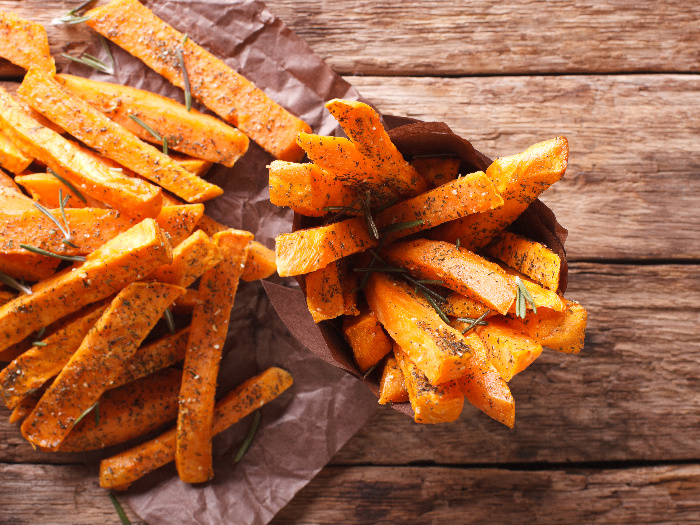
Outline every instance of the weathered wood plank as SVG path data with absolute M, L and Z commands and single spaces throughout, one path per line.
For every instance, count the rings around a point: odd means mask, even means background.
M 326 468 L 283 509 L 271 523 L 276 524 L 334 524 L 396 523 L 427 524 L 444 523 L 509 525 L 515 523 L 562 524 L 578 523 L 595 524 L 668 524 L 696 522 L 700 511 L 700 465 L 687 465 L 598 471 L 576 470 L 519 471 L 495 469 L 401 468 Z
M 379 2 L 367 0 L 347 0 L 343 2 L 280 0 L 268 0 L 268 7 L 309 43 L 311 47 L 341 74 L 404 75 L 468 75 L 615 72 L 671 72 L 700 71 L 699 27 L 700 5 L 682 0 L 673 0 L 661 3 L 650 0 L 635 2 L 628 0 L 586 0 L 575 3 L 559 0 L 542 4 L 527 2 L 484 0 L 457 2 L 450 0 Z M 70 0 L 49 3 L 38 0 L 25 0 L 18 6 L 17 0 L 0 0 L 0 10 L 13 9 L 21 15 L 46 24 L 54 54 L 66 51 L 80 53 L 90 33 L 80 26 L 70 28 L 51 26 L 50 21 L 80 4 L 82 0 Z
M 0 523 L 14 525 L 48 523 L 55 525 L 92 525 L 97 524 L 118 525 L 122 523 L 106 491 L 98 486 L 96 469 L 78 466 L 18 465 L 0 464 L 0 502 Z M 125 503 L 120 502 L 132 524 L 145 524 Z
M 625 75 L 607 76 L 448 78 L 417 78 L 347 77 L 361 93 L 385 113 L 446 122 L 454 131 L 471 140 L 478 149 L 494 157 L 515 154 L 533 143 L 559 135 L 565 135 L 570 141 L 569 167 L 563 180 L 546 192 L 543 200 L 552 207 L 560 221 L 570 232 L 567 251 L 571 259 L 620 258 L 699 259 L 700 249 L 697 233 L 700 227 L 700 104 L 700 75 Z

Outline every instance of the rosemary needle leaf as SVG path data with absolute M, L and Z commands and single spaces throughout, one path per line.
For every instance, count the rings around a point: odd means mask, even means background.
M 162 141 L 162 145 L 163 153 L 166 155 L 168 155 L 168 142 L 166 137 L 163 137 Z
M 258 427 L 261 417 L 261 412 L 259 409 L 255 414 L 254 419 L 248 434 L 245 439 L 234 460 L 237 464 L 242 459 L 248 450 L 252 442 Z
M 52 21 L 52 25 L 73 25 L 77 24 L 82 23 L 90 19 L 90 17 L 86 16 L 77 16 L 68 14 L 62 17 L 53 19 Z
M 31 295 L 32 293 L 31 287 L 26 286 L 13 278 L 9 276 L 4 273 L 0 272 L 0 282 L 1 282 L 19 292 L 24 294 Z
M 423 290 L 419 290 L 422 294 L 430 304 L 444 322 L 448 324 L 451 323 L 449 319 L 443 311 L 437 304 L 433 298 L 427 293 Z
M 48 172 L 56 178 L 71 190 L 82 202 L 87 203 L 86 199 L 77 189 L 72 183 L 68 181 L 64 178 L 56 173 L 55 171 L 48 167 Z
M 98 33 L 98 38 L 103 49 L 106 53 L 110 60 L 111 66 L 110 65 L 111 74 L 114 74 L 115 68 L 115 61 L 110 49 L 109 43 L 105 37 Z
M 40 341 L 36 341 L 32 342 L 32 345 L 36 347 L 42 347 L 47 346 L 48 343 Z
M 527 311 L 527 303 L 530 303 L 535 314 L 537 313 L 537 308 L 533 298 L 529 291 L 520 277 L 516 276 L 515 282 L 517 286 L 516 295 L 516 316 L 523 318 L 525 318 Z
M 99 402 L 100 401 L 96 402 L 82 413 L 79 417 L 75 420 L 74 425 L 75 426 L 88 414 L 92 411 L 98 406 Z
M 130 114 L 129 116 L 132 120 L 138 124 L 149 133 L 158 141 L 164 141 L 165 139 L 157 132 L 147 124 L 141 119 L 135 115 Z
M 34 200 L 33 204 L 38 210 L 53 222 L 59 229 L 63 234 L 66 239 L 70 239 L 70 234 L 58 220 L 53 215 L 50 211 L 40 204 Z
M 380 363 L 376 363 L 367 370 L 363 375 L 363 379 L 367 379 L 376 368 L 379 364 Z
M 62 52 L 61 56 L 70 60 L 87 66 L 97 70 L 101 72 L 113 75 L 114 71 L 105 64 L 100 60 L 88 54 L 85 54 L 79 57 L 75 57 Z
M 407 229 L 413 228 L 424 224 L 424 220 L 416 220 L 414 221 L 404 222 L 388 225 L 382 228 L 381 231 L 384 234 L 391 232 Z
M 175 333 L 175 325 L 173 315 L 170 309 L 171 308 L 166 308 L 164 312 L 164 316 L 170 332 L 173 334 Z
M 471 320 L 470 324 L 462 331 L 463 336 L 464 335 L 478 325 L 488 325 L 488 323 L 484 321 L 485 317 L 490 314 L 490 310 L 486 310 L 482 315 L 475 319 Z M 462 318 L 457 320 L 463 320 Z M 467 317 L 463 319 L 468 319 Z
M 87 0 L 81 4 L 70 11 L 68 12 L 66 16 L 73 16 L 85 9 L 92 6 L 96 1 L 97 0 Z
M 113 493 L 110 492 L 109 495 L 111 501 L 123 525 L 131 525 L 131 523 L 125 512 L 123 508 Z
M 183 78 L 184 87 L 185 101 L 186 108 L 188 112 L 191 110 L 191 92 L 189 79 L 184 60 L 184 57 L 180 48 L 176 49 L 176 50 Z
M 23 244 L 19 246 L 26 250 L 37 254 L 74 262 L 85 262 L 87 257 L 81 256 L 73 256 L 58 254 L 29 245 Z

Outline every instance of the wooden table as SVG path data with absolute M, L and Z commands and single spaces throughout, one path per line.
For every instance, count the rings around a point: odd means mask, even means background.
M 510 383 L 518 406 L 516 429 L 511 431 L 469 407 L 458 423 L 435 427 L 421 426 L 391 409 L 380 409 L 320 474 L 279 513 L 273 523 L 515 523 L 698 523 L 700 510 L 700 2 L 603 0 L 528 2 L 484 0 L 380 1 L 270 0 L 267 5 L 383 112 L 445 122 L 491 156 L 509 155 L 557 134 L 568 137 L 571 149 L 568 174 L 543 197 L 571 233 L 567 245 L 571 269 L 567 295 L 588 307 L 589 324 L 585 351 L 572 357 L 549 351 Z M 7 421 L 7 411 L 0 411 L 0 522 L 5 523 L 119 523 L 110 501 L 84 466 L 49 464 L 25 444 Z M 26 17 L 46 22 L 81 2 L 3 1 L 0 9 L 15 8 Z M 87 33 L 69 42 L 61 28 L 49 28 L 54 52 L 83 47 Z

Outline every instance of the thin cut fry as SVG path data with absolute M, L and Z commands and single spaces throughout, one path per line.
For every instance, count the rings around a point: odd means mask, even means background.
M 9 171 L 14 174 L 18 174 L 24 171 L 32 162 L 34 160 L 26 156 L 20 151 L 5 133 L 0 132 L 0 167 Z
M 490 362 L 494 365 L 503 379 L 508 382 L 517 374 L 529 366 L 542 353 L 542 346 L 530 338 L 513 330 L 500 320 L 490 320 L 487 326 L 476 326 L 476 332 L 485 344 Z
M 108 207 L 90 196 L 81 194 L 85 198 L 85 202 L 70 188 L 55 177 L 48 173 L 37 173 L 35 174 L 19 175 L 15 177 L 15 182 L 23 187 L 32 197 L 36 201 L 48 208 L 59 208 L 59 191 L 60 189 L 64 197 L 70 196 L 64 208 L 106 208 Z
M 306 274 L 305 279 L 305 289 L 307 306 L 315 322 L 317 323 L 323 320 L 331 319 L 341 316 L 345 311 L 345 302 L 343 294 L 343 289 L 337 260 L 324 267 Z
M 0 12 L 0 56 L 25 69 L 33 67 L 38 67 L 50 74 L 54 74 L 56 70 L 54 60 L 50 52 L 47 34 L 43 26 L 37 23 L 25 20 L 10 12 Z
M 380 382 L 380 389 L 379 404 L 388 405 L 409 401 L 409 397 L 406 388 L 403 374 L 393 353 L 387 360 L 385 364 Z
M 54 275 L 61 261 L 57 259 L 31 253 L 24 254 L 0 254 L 0 271 L 16 279 L 23 279 L 27 281 L 34 282 L 45 280 Z
M 214 267 L 223 259 L 216 244 L 202 231 L 198 230 L 174 248 L 172 263 L 157 268 L 150 277 L 159 281 L 172 284 L 186 288 L 208 270 Z
M 351 348 L 357 364 L 362 373 L 366 372 L 392 350 L 392 342 L 383 329 L 376 314 L 369 309 L 365 309 L 359 315 L 346 317 L 343 321 L 343 333 Z

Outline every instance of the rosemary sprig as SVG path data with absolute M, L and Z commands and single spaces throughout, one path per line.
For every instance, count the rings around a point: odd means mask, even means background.
M 20 244 L 20 247 L 30 252 L 46 256 L 57 258 L 63 260 L 75 262 L 85 262 L 87 257 L 81 256 L 74 256 L 58 254 L 29 245 L 24 244 Z
M 131 525 L 131 523 L 123 508 L 113 493 L 110 492 L 109 495 L 111 501 L 123 525 Z
M 164 316 L 170 332 L 173 334 L 175 333 L 175 325 L 173 315 L 170 309 L 171 308 L 166 308 L 164 312 Z
M 469 318 L 457 318 L 457 321 L 466 322 L 470 323 L 462 332 L 463 335 L 472 330 L 475 326 L 480 325 L 486 326 L 488 324 L 484 319 L 489 315 L 491 310 L 490 309 L 485 311 L 482 315 L 475 319 Z
M 50 168 L 48 168 L 48 172 L 56 178 L 71 190 L 82 202 L 87 203 L 86 199 L 73 184 L 58 174 Z
M 65 228 L 58 219 L 56 219 L 50 211 L 40 204 L 34 200 L 33 204 L 38 210 L 53 222 L 59 229 L 63 234 L 66 239 L 70 240 L 70 231 Z M 62 202 L 62 194 L 60 194 L 59 198 Z
M 110 68 L 113 75 L 115 70 L 116 65 L 115 60 L 109 46 L 109 43 L 105 37 L 98 33 L 98 38 L 103 49 L 106 53 L 110 61 Z
M 240 448 L 234 460 L 237 463 L 242 459 L 248 450 L 252 442 L 258 427 L 261 417 L 261 412 L 259 409 L 255 414 L 254 419 L 248 434 L 245 439 Z
M 455 244 L 455 246 L 459 249 L 461 246 L 461 239 L 459 238 L 457 238 Z
M 129 115 L 129 117 L 143 128 L 149 133 L 157 140 L 162 142 L 163 152 L 166 156 L 168 153 L 168 145 L 167 138 L 162 136 L 147 124 L 143 120 L 138 117 L 134 115 Z
M 87 409 L 75 420 L 74 425 L 75 426 L 88 414 L 99 406 L 99 401 L 97 401 L 91 406 Z
M 32 293 L 31 287 L 29 287 L 9 276 L 4 273 L 0 272 L 0 281 L 11 288 L 19 292 L 24 294 L 31 295 Z
M 188 40 L 189 39 L 188 34 L 184 34 L 183 40 L 182 41 L 183 46 Z
M 353 207 L 357 205 L 361 202 L 361 198 L 356 200 L 348 206 L 332 206 L 324 207 L 324 211 L 336 211 L 337 213 L 330 217 L 324 224 L 328 224 L 334 222 L 343 217 L 348 213 L 361 213 L 363 208 L 357 209 Z
M 33 347 L 34 346 L 40 347 L 47 346 L 47 343 L 41 341 L 41 340 L 44 335 L 46 331 L 46 327 L 42 327 L 37 333 L 35 337 L 35 339 L 32 343 Z
M 98 58 L 91 55 L 87 53 L 83 53 L 81 56 L 77 57 L 63 53 L 62 52 L 61 56 L 77 63 L 85 65 L 103 73 L 114 75 L 114 69 L 107 65 Z
M 379 362 L 369 368 L 363 375 L 363 379 L 367 379 L 376 368 L 379 364 Z
M 191 109 L 191 92 L 189 79 L 184 60 L 184 57 L 180 48 L 177 48 L 176 51 L 180 66 L 181 71 L 183 76 L 184 87 L 185 103 L 188 113 Z
M 414 220 L 416 221 L 411 221 L 391 224 L 381 228 L 381 233 L 386 234 L 392 232 L 413 228 L 424 224 L 424 220 Z
M 33 341 L 32 344 L 32 346 L 38 347 L 42 347 L 47 346 L 47 344 L 46 342 L 38 341 Z
M 380 238 L 380 234 L 373 217 L 371 211 L 371 203 L 370 198 L 371 194 L 368 190 L 365 195 L 365 199 L 362 203 L 362 208 L 364 215 L 365 220 L 368 229 L 370 233 L 374 238 L 378 240 Z
M 516 295 L 516 317 L 525 318 L 527 313 L 527 303 L 530 303 L 535 314 L 537 313 L 536 305 L 532 296 L 519 276 L 516 276 L 515 281 L 517 286 Z
M 422 294 L 429 303 L 438 314 L 443 321 L 448 324 L 451 322 L 444 312 L 430 295 L 422 290 L 421 291 Z
M 63 225 L 57 220 L 49 210 L 37 202 L 33 202 L 34 206 L 55 224 L 64 235 L 63 243 L 74 248 L 79 248 L 75 244 L 71 242 L 71 235 L 65 212 L 65 205 L 68 201 L 71 195 L 67 195 L 64 200 L 62 191 L 59 187 L 59 201 L 60 211 L 63 221 Z
M 77 24 L 89 20 L 90 17 L 84 16 L 79 16 L 80 12 L 94 4 L 96 0 L 88 0 L 75 8 L 71 10 L 65 15 L 63 17 L 57 18 L 52 20 L 52 24 L 55 25 L 63 24 L 68 25 Z

